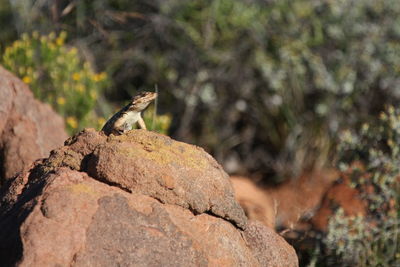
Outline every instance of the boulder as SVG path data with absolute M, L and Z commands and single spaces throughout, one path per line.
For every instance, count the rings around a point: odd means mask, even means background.
M 258 186 L 249 178 L 240 176 L 231 176 L 231 181 L 233 185 L 236 199 L 244 210 L 246 214 L 249 219 L 256 220 L 262 223 L 270 228 L 274 229 L 275 227 L 276 206 L 272 198 L 265 189 Z
M 244 234 L 246 240 L 248 245 L 257 259 L 261 266 L 285 266 L 289 267 L 294 266 L 298 266 L 298 260 L 296 256 L 294 256 L 296 253 L 292 246 L 287 243 L 284 238 L 277 234 L 275 232 L 272 228 L 267 227 L 258 221 L 250 221 L 249 225 Z M 275 249 L 270 249 L 272 247 Z
M 250 219 L 258 220 L 270 228 L 285 229 L 289 229 L 302 231 L 311 229 L 311 225 L 308 221 L 312 218 L 320 206 L 325 194 L 339 176 L 339 172 L 333 169 L 326 169 L 322 170 L 318 170 L 308 173 L 306 172 L 277 186 L 268 186 L 261 187 L 255 184 L 250 178 L 246 177 L 232 176 L 231 178 L 235 191 L 236 198 L 243 208 Z
M 254 221 L 248 222 L 244 212 L 234 198 L 233 190 L 228 177 L 219 164 L 201 148 L 175 141 L 166 136 L 143 130 L 134 130 L 125 135 L 108 137 L 93 130 L 86 130 L 66 141 L 65 146 L 53 151 L 49 158 L 36 162 L 30 170 L 19 175 L 1 195 L 0 218 L 0 257 L 6 265 L 35 266 L 113 266 L 117 265 L 130 266 L 298 266 L 295 250 L 272 230 Z
M 55 148 L 62 145 L 67 136 L 64 125 L 63 119 L 53 111 L 51 107 L 34 99 L 33 95 L 28 86 L 12 74 L 0 66 L 0 160 L 0 184 L 4 184 L 8 180 L 12 178 L 16 173 L 20 172 L 38 158 L 47 157 L 50 151 Z
M 349 170 L 340 173 L 340 178 L 328 189 L 321 202 L 321 204 L 315 215 L 310 220 L 314 230 L 325 232 L 328 230 L 329 220 L 334 214 L 338 208 L 342 208 L 345 216 L 361 216 L 363 217 L 367 215 L 368 209 L 368 203 L 364 196 L 367 194 L 373 194 L 370 188 L 374 188 L 368 183 L 371 179 L 371 174 L 365 171 L 365 168 L 358 162 L 354 162 Z M 355 170 L 361 170 L 363 173 L 364 184 L 356 188 L 352 184 L 351 178 Z
M 277 206 L 276 221 L 277 226 L 282 229 L 288 228 L 298 230 L 308 230 L 310 226 L 307 221 L 313 216 L 319 207 L 326 192 L 338 178 L 339 175 L 337 170 L 333 169 L 322 169 L 310 172 L 306 172 L 301 175 L 279 185 L 268 189 L 268 193 L 273 199 Z

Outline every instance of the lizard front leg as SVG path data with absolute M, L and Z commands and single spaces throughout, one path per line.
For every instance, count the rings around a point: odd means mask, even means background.
M 117 135 L 123 135 L 121 134 L 125 133 L 125 129 L 121 127 L 117 127 L 112 130 L 112 134 Z
M 137 123 L 138 124 L 140 129 L 148 130 L 147 129 L 145 123 L 142 117 L 139 115 L 139 117 Z

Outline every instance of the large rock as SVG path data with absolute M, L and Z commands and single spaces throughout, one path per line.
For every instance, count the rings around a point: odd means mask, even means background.
M 257 186 L 250 178 L 242 177 L 231 177 L 232 182 L 235 190 L 237 199 L 244 209 L 249 218 L 258 220 L 271 228 L 300 230 L 309 230 L 312 226 L 307 222 L 316 212 L 320 206 L 324 195 L 338 177 L 339 173 L 335 170 L 331 169 L 326 169 L 303 174 L 277 186 L 263 187 Z
M 276 224 L 281 228 L 287 228 L 299 230 L 307 230 L 309 227 L 308 223 L 304 224 L 304 221 L 308 221 L 315 213 L 321 203 L 325 193 L 338 177 L 338 171 L 331 169 L 324 169 L 320 170 L 315 170 L 309 173 L 307 172 L 276 187 L 268 189 L 268 194 L 273 198 L 275 203 L 277 203 Z
M 134 130 L 124 135 L 107 137 L 92 130 L 85 130 L 80 134 L 68 140 L 67 145 L 53 152 L 43 166 L 44 171 L 48 171 L 57 167 L 66 166 L 76 170 L 84 171 L 97 180 L 116 186 L 128 192 L 138 192 L 152 197 L 163 203 L 174 204 L 187 208 L 196 214 L 208 212 L 232 222 L 243 229 L 247 219 L 242 209 L 235 200 L 233 190 L 228 176 L 214 159 L 201 148 L 172 140 L 168 137 L 144 130 Z
M 338 208 L 342 208 L 345 216 L 366 216 L 368 209 L 368 203 L 363 194 L 369 194 L 373 193 L 373 187 L 368 184 L 368 181 L 371 180 L 371 174 L 367 173 L 364 167 L 358 162 L 354 162 L 349 170 L 340 173 L 340 179 L 335 182 L 328 190 L 324 196 L 320 206 L 315 215 L 311 218 L 310 222 L 311 222 L 314 230 L 323 232 L 327 232 L 330 218 L 334 215 Z M 355 170 L 364 172 L 363 177 L 365 184 L 355 188 L 352 185 L 351 178 Z
M 253 253 L 258 260 L 261 266 L 298 266 L 298 261 L 295 255 L 295 250 L 286 242 L 284 238 L 279 235 L 275 233 L 273 229 L 267 227 L 258 221 L 250 221 L 249 225 L 244 234 L 246 240 L 248 245 L 251 249 Z M 271 249 L 272 246 L 275 249 Z
M 244 210 L 246 214 L 249 219 L 256 220 L 273 229 L 275 228 L 275 220 L 277 205 L 274 200 L 266 190 L 256 185 L 253 181 L 246 177 L 236 176 L 232 176 L 231 181 L 233 185 L 236 199 Z
M 107 137 L 92 130 L 86 130 L 67 141 L 65 146 L 53 151 L 48 159 L 37 162 L 29 172 L 19 175 L 1 197 L 0 220 L 0 257 L 6 265 L 13 265 L 17 262 L 22 266 L 52 266 L 56 265 L 93 266 L 297 266 L 297 257 L 292 247 L 270 229 L 256 222 L 248 223 L 241 208 L 234 198 L 232 187 L 226 174 L 218 163 L 200 148 L 175 141 L 165 136 L 142 130 L 131 131 L 127 135 Z
M 26 84 L 0 66 L 0 152 L 0 184 L 11 178 L 18 172 L 22 171 L 24 167 L 29 166 L 35 159 L 48 156 L 49 152 L 56 147 L 61 146 L 67 135 L 65 131 L 63 119 L 53 111 L 48 104 L 44 104 L 34 99 L 33 95 Z

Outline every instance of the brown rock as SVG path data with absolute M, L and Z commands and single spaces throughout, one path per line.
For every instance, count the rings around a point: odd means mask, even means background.
M 91 177 L 129 192 L 135 191 L 155 198 L 163 203 L 174 204 L 187 208 L 196 214 L 208 212 L 232 222 L 241 228 L 245 227 L 247 219 L 239 204 L 235 201 L 233 189 L 228 176 L 214 159 L 202 149 L 198 147 L 175 141 L 166 136 L 143 130 L 134 130 L 124 135 L 107 137 L 91 129 L 86 129 L 76 136 L 66 141 L 66 146 L 54 151 L 42 166 L 43 172 L 64 166 L 77 170 L 86 171 Z
M 297 266 L 297 259 L 293 249 L 271 230 L 252 222 L 244 232 L 234 225 L 246 226 L 246 218 L 242 216 L 243 212 L 233 198 L 233 192 L 227 177 L 219 165 L 202 149 L 175 141 L 159 134 L 138 130 L 123 136 L 108 138 L 92 130 L 86 130 L 67 141 L 65 146 L 53 152 L 49 158 L 36 164 L 29 172 L 19 175 L 12 183 L 10 189 L 1 196 L 0 217 L 0 257 L 5 265 L 14 265 L 17 261 L 20 266 L 112 266 L 116 265 L 131 266 Z M 110 162 L 109 171 L 107 167 L 106 160 Z M 95 180 L 89 174 L 97 176 Z
M 252 248 L 253 253 L 258 260 L 261 266 L 285 266 L 287 267 L 298 266 L 298 261 L 296 253 L 294 249 L 280 236 L 275 233 L 273 229 L 267 227 L 260 222 L 256 221 L 250 221 L 248 228 L 245 230 L 244 235 L 248 245 Z M 271 250 L 270 248 L 273 247 L 277 249 Z
M 346 216 L 365 216 L 367 213 L 367 209 L 368 205 L 367 201 L 362 199 L 360 191 L 350 186 L 350 182 L 349 173 L 342 173 L 342 179 L 336 183 L 329 189 L 325 195 L 320 207 L 313 218 L 311 220 L 314 229 L 321 231 L 326 231 L 328 226 L 329 220 L 336 210 L 340 207 L 342 208 Z
M 303 224 L 302 221 L 310 219 L 313 216 L 320 205 L 325 193 L 336 179 L 338 179 L 338 171 L 331 169 L 323 169 L 321 170 L 316 170 L 310 173 L 305 173 L 295 178 L 276 187 L 268 189 L 268 193 L 273 199 L 277 206 L 276 223 L 280 228 L 287 228 L 300 230 L 304 230 L 309 227 L 308 224 Z
M 129 191 L 136 191 L 155 198 L 164 203 L 175 204 L 191 210 L 197 214 L 209 212 L 233 222 L 241 228 L 245 227 L 246 218 L 242 210 L 235 200 L 232 187 L 228 176 L 217 162 L 208 154 L 202 148 L 175 141 L 166 136 L 143 130 L 134 130 L 125 135 L 108 138 L 107 142 L 97 147 L 88 162 L 88 171 L 89 175 L 107 183 L 116 185 Z
M 273 200 L 266 190 L 259 187 L 252 181 L 249 178 L 237 176 L 232 176 L 231 181 L 233 185 L 235 193 L 235 197 L 244 210 L 247 216 L 251 220 L 257 220 L 270 228 L 274 229 L 275 225 L 275 221 L 276 207 Z
M 16 173 L 21 171 L 30 164 L 37 158 L 47 157 L 50 151 L 58 146 L 60 146 L 67 137 L 64 126 L 64 122 L 62 118 L 54 112 L 48 104 L 44 104 L 34 99 L 33 95 L 26 84 L 21 81 L 9 72 L 0 66 L 0 158 L 2 161 L 0 163 L 0 184 L 13 177 Z
M 332 184 L 338 177 L 338 172 L 332 169 L 327 169 L 323 170 L 317 170 L 310 173 L 305 173 L 278 186 L 262 187 L 256 186 L 250 178 L 242 177 L 231 177 L 235 190 L 237 201 L 241 204 L 249 219 L 258 220 L 268 227 L 273 228 L 300 230 L 309 230 L 311 226 L 307 221 L 313 216 L 318 209 L 326 192 Z

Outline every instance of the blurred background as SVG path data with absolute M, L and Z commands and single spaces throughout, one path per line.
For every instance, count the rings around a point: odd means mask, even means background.
M 146 111 L 145 117 L 150 128 L 169 135 L 178 140 L 202 146 L 218 160 L 230 174 L 245 175 L 262 184 L 276 184 L 292 179 L 304 172 L 331 167 L 346 169 L 354 160 L 363 160 L 367 171 L 391 176 L 376 186 L 381 198 L 379 204 L 398 199 L 398 191 L 393 191 L 397 169 L 400 122 L 396 107 L 400 99 L 400 0 L 156 0 L 152 1 L 134 0 L 0 0 L 0 63 L 29 85 L 37 98 L 52 105 L 65 119 L 68 130 L 71 135 L 85 127 L 100 128 L 109 117 L 139 91 L 158 89 L 157 116 L 153 116 L 154 107 Z M 390 247 L 376 253 L 381 258 L 387 258 L 390 249 L 391 265 L 400 258 L 396 234 L 379 240 Z M 392 231 L 398 227 L 397 201 L 393 219 L 389 227 Z M 389 195 L 382 194 L 385 185 L 392 188 Z

